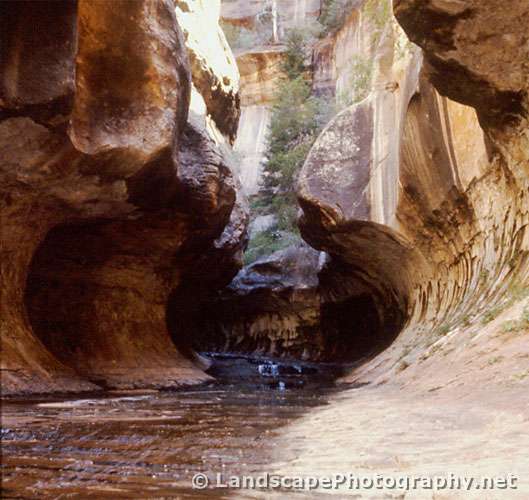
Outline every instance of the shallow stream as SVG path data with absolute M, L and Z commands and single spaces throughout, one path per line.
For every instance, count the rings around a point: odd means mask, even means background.
M 7 400 L 2 404 L 2 498 L 182 498 L 199 496 L 199 492 L 192 489 L 191 480 L 195 473 L 235 475 L 258 473 L 269 470 L 280 442 L 279 437 L 281 428 L 318 406 L 326 405 L 330 396 L 340 389 L 331 383 L 340 370 L 338 366 L 313 365 L 304 363 L 283 363 L 224 355 L 215 360 L 211 371 L 219 378 L 218 382 L 171 392 L 86 394 L 76 397 L 55 397 Z M 201 495 L 220 498 L 229 495 L 227 491 L 209 490 Z

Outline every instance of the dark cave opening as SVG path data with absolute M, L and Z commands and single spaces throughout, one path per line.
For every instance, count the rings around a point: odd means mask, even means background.
M 87 239 L 87 233 L 96 233 L 97 223 L 88 223 L 82 224 L 61 224 L 50 230 L 35 252 L 26 279 L 25 301 L 27 313 L 33 332 L 53 355 L 62 362 L 78 371 L 79 351 L 83 346 L 94 346 L 96 339 L 90 337 L 90 326 L 96 315 L 95 307 L 98 290 L 97 284 L 82 278 L 95 272 L 96 267 L 103 265 L 107 254 L 101 239 Z M 84 354 L 88 357 L 96 354 L 85 349 Z
M 386 349 L 396 338 L 406 322 L 405 304 L 381 294 L 379 289 L 372 293 L 364 291 L 343 296 L 343 292 L 337 296 L 320 288 L 316 290 L 285 290 L 279 293 L 272 293 L 268 290 L 258 289 L 246 294 L 229 293 L 198 305 L 186 319 L 193 349 L 199 352 L 239 354 L 256 357 L 268 357 L 286 360 L 325 363 L 355 364 L 368 359 Z
M 174 274 L 172 258 L 186 235 L 183 223 L 176 218 L 167 217 L 148 220 L 125 219 L 114 221 L 102 219 L 61 224 L 50 230 L 34 254 L 26 279 L 25 302 L 28 318 L 34 334 L 57 359 L 91 381 L 109 387 L 144 386 L 165 386 L 178 381 L 179 369 L 185 378 L 193 368 L 186 345 L 181 346 L 171 340 L 166 323 L 166 309 Z
M 370 281 L 362 270 L 336 264 L 319 271 L 310 268 L 317 277 L 312 286 L 304 287 L 282 283 L 286 267 L 276 266 L 271 279 L 273 286 L 257 286 L 243 291 L 233 284 L 219 291 L 211 287 L 211 267 L 191 265 L 181 276 L 178 287 L 169 288 L 164 274 L 150 264 L 150 259 L 158 247 L 145 248 L 136 245 L 137 227 L 128 223 L 100 220 L 89 223 L 60 225 L 51 230 L 36 252 L 28 274 L 25 298 L 28 316 L 35 334 L 55 357 L 96 383 L 116 367 L 134 370 L 142 365 L 162 370 L 171 364 L 168 359 L 182 356 L 203 370 L 208 368 L 208 361 L 196 354 L 239 355 L 257 359 L 276 359 L 282 362 L 353 365 L 366 361 L 389 346 L 401 331 L 406 321 L 406 299 L 384 281 Z M 262 265 L 260 273 L 271 272 Z
M 391 328 L 383 324 L 377 310 L 376 304 L 371 296 L 366 293 L 337 303 L 330 302 L 322 304 L 320 324 L 324 339 L 325 357 L 336 361 L 353 361 L 372 353 L 389 342 L 391 338 Z

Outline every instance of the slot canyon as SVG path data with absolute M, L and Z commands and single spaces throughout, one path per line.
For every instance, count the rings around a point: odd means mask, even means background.
M 529 4 L 523 0 L 235 0 L 6 0 L 0 4 L 0 288 L 1 308 L 2 498 L 264 498 L 350 496 L 358 498 L 523 499 L 529 496 L 529 37 Z M 416 479 L 423 486 L 353 486 L 344 479 L 328 488 L 322 479 L 338 476 Z M 241 487 L 218 484 L 220 479 L 265 475 L 298 479 L 303 485 Z M 474 480 L 469 487 L 427 486 L 430 479 Z M 496 487 L 483 492 L 482 478 L 491 478 Z M 321 480 L 307 489 L 304 480 L 316 477 Z

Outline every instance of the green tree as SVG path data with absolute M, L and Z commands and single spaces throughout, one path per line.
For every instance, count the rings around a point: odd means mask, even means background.
M 323 127 L 334 113 L 334 107 L 314 96 L 312 92 L 311 69 L 309 65 L 311 44 L 314 33 L 309 30 L 290 30 L 285 40 L 286 48 L 281 67 L 284 76 L 277 86 L 271 112 L 271 119 L 265 156 L 263 183 L 261 190 L 251 201 L 251 216 L 274 214 L 277 222 L 275 226 L 253 237 L 245 257 L 247 263 L 257 258 L 292 244 L 300 239 L 296 221 L 298 207 L 295 189 L 296 178 L 316 138 Z
M 321 128 L 322 107 L 320 100 L 313 96 L 309 69 L 306 64 L 308 44 L 306 34 L 299 30 L 292 30 L 288 35 L 286 42 L 287 47 L 282 64 L 282 69 L 285 76 L 276 89 L 269 132 L 265 167 L 264 188 L 262 194 L 272 212 L 278 216 L 278 228 L 297 233 L 295 222 L 297 207 L 295 193 L 295 183 L 296 177 Z
M 294 28 L 288 32 L 285 42 L 286 48 L 281 64 L 281 69 L 288 79 L 292 80 L 297 78 L 302 75 L 306 74 L 309 68 L 307 67 L 306 63 L 309 47 L 309 35 L 306 31 L 296 28 Z
M 322 30 L 320 36 L 324 36 L 341 28 L 346 18 L 346 14 L 350 12 L 355 2 L 354 0 L 325 0 L 322 2 L 321 13 L 319 19 L 319 21 L 322 26 Z

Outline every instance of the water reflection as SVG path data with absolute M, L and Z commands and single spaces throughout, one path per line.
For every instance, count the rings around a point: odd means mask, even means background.
M 271 384 L 245 380 L 222 384 L 218 383 L 171 393 L 93 395 L 79 399 L 43 399 L 4 401 L 2 411 L 2 448 L 3 498 L 15 497 L 34 498 L 77 496 L 99 498 L 197 497 L 191 488 L 191 477 L 198 472 L 222 472 L 228 475 L 252 474 L 266 469 L 271 462 L 274 449 L 282 444 L 277 439 L 280 428 L 317 406 L 326 404 L 330 395 L 337 390 L 329 385 L 289 383 L 286 378 Z M 208 490 L 207 495 L 221 497 L 228 492 Z

